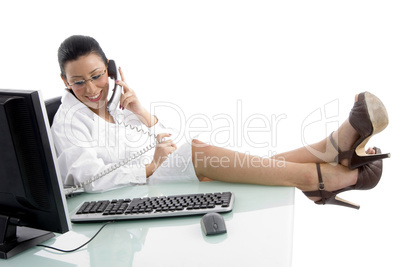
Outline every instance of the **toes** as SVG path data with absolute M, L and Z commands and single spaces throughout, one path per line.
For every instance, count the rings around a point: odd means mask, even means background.
M 371 146 L 370 149 L 369 147 L 366 151 L 366 154 L 376 154 L 375 148 L 374 150 Z

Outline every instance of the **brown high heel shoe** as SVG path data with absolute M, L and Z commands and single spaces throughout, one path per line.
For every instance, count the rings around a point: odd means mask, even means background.
M 332 136 L 332 132 L 329 138 L 332 144 L 339 152 L 333 161 L 340 163 L 343 159 L 347 159 L 349 169 L 354 169 L 373 161 L 390 157 L 390 153 L 384 154 L 366 154 L 365 150 L 365 146 L 371 137 L 385 129 L 388 124 L 388 117 L 386 109 L 382 102 L 374 95 L 368 92 L 359 93 L 358 99 L 355 103 L 349 115 L 349 121 L 352 126 L 360 136 L 349 151 L 341 151 Z
M 319 185 L 319 190 L 303 192 L 307 197 L 321 197 L 321 200 L 315 201 L 316 204 L 328 204 L 339 205 L 352 208 L 359 209 L 360 206 L 345 200 L 337 196 L 340 193 L 351 190 L 368 190 L 374 188 L 378 183 L 381 177 L 382 173 L 382 160 L 378 160 L 370 163 L 366 165 L 361 166 L 358 170 L 358 176 L 356 184 L 352 186 L 349 186 L 333 192 L 327 191 L 326 192 L 321 173 L 320 164 L 316 162 Z M 381 153 L 381 150 L 378 148 L 374 148 L 377 153 Z

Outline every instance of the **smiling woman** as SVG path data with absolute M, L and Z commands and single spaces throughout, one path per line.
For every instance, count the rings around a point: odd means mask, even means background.
M 350 116 L 336 131 L 327 138 L 308 147 L 304 147 L 269 158 L 258 157 L 207 144 L 196 139 L 184 140 L 184 144 L 177 144 L 170 139 L 175 131 L 165 126 L 163 121 L 150 114 L 143 106 L 133 90 L 126 84 L 122 70 L 118 69 L 123 80 L 116 82 L 124 88 L 120 100 L 121 110 L 113 117 L 106 110 L 109 85 L 107 71 L 108 60 L 96 40 L 86 36 L 73 36 L 64 40 L 59 49 L 59 60 L 61 76 L 68 90 L 56 115 L 52 127 L 62 175 L 66 185 L 75 185 L 90 181 L 84 188 L 88 191 L 102 191 L 129 185 L 177 180 L 182 181 L 216 180 L 230 182 L 297 187 L 318 204 L 335 204 L 356 208 L 360 206 L 336 198 L 337 194 L 349 190 L 374 188 L 381 177 L 382 161 L 389 154 L 381 154 L 379 149 L 368 149 L 366 153 L 375 155 L 367 155 L 362 149 L 371 136 L 382 131 L 388 125 L 388 117 L 384 106 L 378 98 L 367 92 L 358 95 Z M 143 137 L 140 132 L 127 131 L 126 124 L 138 127 L 144 127 L 156 134 L 158 145 L 146 155 L 135 141 Z M 125 164 L 97 180 L 91 180 L 93 175 L 108 170 L 120 160 L 139 153 L 143 157 L 153 154 L 152 161 L 147 164 Z M 124 124 L 115 122 L 117 117 L 123 118 Z M 143 162 L 140 157 L 137 162 Z M 328 164 L 333 162 L 341 164 Z
M 71 89 L 70 92 L 95 113 L 100 117 L 100 111 L 106 107 L 106 102 L 109 86 L 107 76 L 109 75 L 104 75 L 107 71 L 107 65 L 108 61 L 98 42 L 89 37 L 80 36 L 73 36 L 65 40 L 65 41 L 59 48 L 58 53 L 58 57 L 61 73 L 61 77 L 66 86 Z M 105 120 L 110 121 L 109 115 Z M 102 115 L 107 115 L 104 111 Z
M 70 61 L 65 64 L 66 77 L 61 77 L 68 88 L 69 86 L 76 97 L 96 114 L 100 116 L 108 115 L 103 111 L 105 111 L 109 86 L 107 75 L 103 75 L 107 72 L 105 63 L 103 63 L 98 55 L 92 53 L 88 55 L 80 57 L 74 61 Z M 106 121 L 111 121 L 111 117 L 105 117 Z

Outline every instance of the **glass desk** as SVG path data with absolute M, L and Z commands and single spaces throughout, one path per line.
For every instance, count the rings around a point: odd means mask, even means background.
M 83 194 L 67 200 L 70 212 L 85 200 L 95 200 L 195 193 L 209 193 L 229 191 L 235 193 L 235 201 L 234 210 L 230 213 L 223 214 L 227 229 L 227 234 L 215 236 L 204 236 L 200 224 L 201 216 L 192 216 L 172 218 L 122 221 L 107 225 L 94 240 L 86 246 L 75 252 L 69 253 L 63 253 L 40 247 L 35 247 L 9 259 L 0 261 L 0 266 L 53 266 L 112 266 L 116 267 L 133 266 L 187 266 L 291 266 L 294 204 L 294 188 L 250 185 L 215 182 L 205 182 L 201 183 L 181 183 L 137 186 L 124 188 L 100 194 Z M 104 223 L 72 224 L 72 230 L 62 235 L 56 234 L 55 238 L 48 240 L 44 244 L 67 250 L 75 248 L 89 240 L 99 229 Z

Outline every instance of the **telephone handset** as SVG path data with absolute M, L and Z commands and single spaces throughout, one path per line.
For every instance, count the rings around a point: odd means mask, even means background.
M 108 65 L 108 72 L 109 76 L 114 82 L 114 86 L 112 95 L 106 107 L 108 112 L 112 115 L 116 123 L 125 127 L 129 127 L 134 130 L 141 133 L 148 135 L 149 137 L 153 137 L 154 141 L 149 145 L 140 150 L 130 157 L 119 162 L 113 165 L 107 169 L 102 172 L 95 175 L 91 178 L 77 185 L 70 187 L 64 189 L 64 192 L 67 197 L 72 197 L 76 192 L 83 193 L 83 187 L 99 179 L 112 172 L 120 167 L 125 165 L 144 154 L 152 149 L 156 146 L 158 142 L 155 134 L 153 134 L 149 131 L 146 131 L 139 127 L 127 124 L 123 122 L 119 122 L 117 116 L 117 110 L 120 106 L 120 98 L 122 93 L 122 87 L 116 83 L 117 80 L 121 80 L 119 71 L 114 60 L 109 60 Z M 110 85 L 109 88 L 110 91 Z
M 118 70 L 116 64 L 114 60 L 109 60 L 108 65 L 108 74 L 111 79 L 114 80 L 114 85 L 113 92 L 111 98 L 108 102 L 107 106 L 107 110 L 113 117 L 116 113 L 117 108 L 120 106 L 120 97 L 122 93 L 122 87 L 116 83 L 117 80 L 121 80 L 119 71 Z

